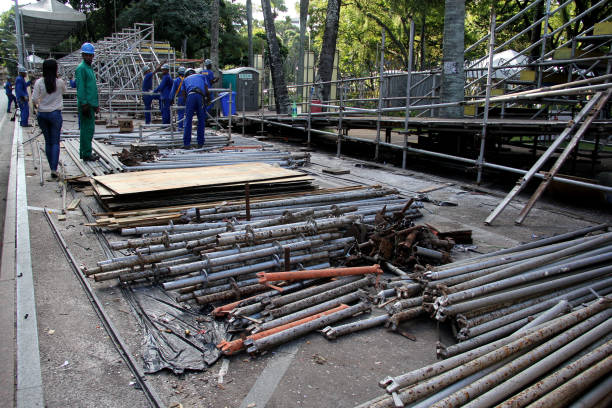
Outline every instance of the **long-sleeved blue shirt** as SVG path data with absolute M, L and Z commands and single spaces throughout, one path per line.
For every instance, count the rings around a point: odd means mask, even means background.
M 177 103 L 180 104 L 184 104 L 186 95 L 186 93 L 184 97 L 184 89 L 183 85 L 184 77 L 180 76 L 174 79 L 172 88 L 170 93 L 171 95 L 171 99 L 177 99 Z
M 165 100 L 169 100 L 172 98 L 171 97 L 170 93 L 172 88 L 173 82 L 172 84 L 172 79 L 169 73 L 163 75 L 161 82 L 157 88 L 155 90 L 156 94 L 158 91 L 161 95 L 161 99 Z
M 214 73 L 212 70 L 204 69 L 202 73 L 202 75 L 206 78 L 207 82 L 207 85 L 209 88 L 212 87 L 212 82 L 214 78 Z
M 153 72 L 148 72 L 150 73 L 145 74 L 143 79 L 142 86 L 142 91 L 145 92 L 149 92 L 152 90 L 153 84 Z
M 13 90 L 12 85 L 9 81 L 7 81 L 4 86 L 6 95 L 11 95 Z
M 183 85 L 185 87 L 185 91 L 188 93 L 193 91 L 197 88 L 202 92 L 206 91 L 208 87 L 207 80 L 203 75 L 199 74 L 194 74 L 189 76 L 184 80 Z
M 31 82 L 30 80 L 26 82 L 24 78 L 21 75 L 16 78 L 15 85 L 15 92 L 17 99 L 24 97 L 28 98 L 27 86 L 29 86 Z

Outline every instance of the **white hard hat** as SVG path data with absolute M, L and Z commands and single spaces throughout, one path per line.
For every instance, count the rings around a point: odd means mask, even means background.
M 196 68 L 195 71 L 196 74 L 199 74 L 203 72 L 203 68 Z

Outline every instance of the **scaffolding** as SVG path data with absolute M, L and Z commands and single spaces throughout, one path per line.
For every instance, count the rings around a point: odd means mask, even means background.
M 589 157 L 592 163 L 610 154 L 601 151 L 610 144 L 601 137 L 610 131 L 609 121 L 598 121 L 610 112 L 605 106 L 611 88 L 612 34 L 610 15 L 588 26 L 586 17 L 606 4 L 607 0 L 598 1 L 587 10 L 557 26 L 552 25 L 551 18 L 562 13 L 571 15 L 572 0 L 551 4 L 551 0 L 533 0 L 520 12 L 498 25 L 493 7 L 488 34 L 465 49 L 466 54 L 482 49 L 481 58 L 465 62 L 466 79 L 464 101 L 440 104 L 441 68 L 426 71 L 391 72 L 385 70 L 384 51 L 380 56 L 380 74 L 362 78 L 344 78 L 331 82 L 338 87 L 337 99 L 315 103 L 308 97 L 298 118 L 266 115 L 263 106 L 259 116 L 253 115 L 248 119 L 270 125 L 304 130 L 309 144 L 313 133 L 335 137 L 339 157 L 343 141 L 353 141 L 374 144 L 374 160 L 380 160 L 380 147 L 403 151 L 402 168 L 406 168 L 406 153 L 415 153 L 471 165 L 477 169 L 477 182 L 480 184 L 485 168 L 559 181 L 612 193 L 612 187 L 578 181 L 556 175 L 562 162 L 544 174 L 487 162 L 486 153 L 505 144 L 531 148 L 535 168 L 557 153 L 564 161 L 570 154 L 568 148 L 572 147 L 571 157 Z M 457 146 L 454 154 L 441 153 L 407 141 L 410 135 L 420 137 L 425 126 L 422 119 L 429 119 L 432 124 L 443 124 L 444 118 L 438 118 L 438 109 L 458 105 L 464 107 L 464 118 L 455 120 L 459 127 L 480 122 L 479 128 L 454 133 L 451 137 L 443 132 L 430 130 L 429 139 L 439 138 L 440 145 Z M 535 123 L 540 134 L 525 137 L 499 131 L 487 136 L 487 130 L 494 121 L 499 122 L 513 126 L 512 121 Z M 349 136 L 347 131 L 350 117 L 366 117 L 375 125 L 377 132 L 375 140 Z M 543 14 L 535 18 L 532 24 L 517 33 L 512 32 L 513 23 L 539 7 L 543 8 Z M 389 118 L 403 114 L 403 143 L 393 143 L 390 136 L 392 128 L 399 126 Z M 551 39 L 573 24 L 581 29 L 579 33 L 553 47 Z M 314 128 L 317 117 L 326 117 L 326 128 L 336 125 L 336 132 Z M 414 27 L 411 23 L 409 61 L 413 61 Z M 535 30 L 541 33 L 539 40 L 531 42 L 530 33 Z M 573 139 L 591 142 L 591 147 L 586 150 Z M 389 88 L 405 89 L 405 94 L 390 94 Z M 307 88 L 319 86 L 324 82 L 302 84 Z M 382 123 L 386 123 L 385 141 L 381 137 Z M 493 57 L 512 51 L 505 59 Z M 584 127 L 576 126 L 581 119 L 588 124 Z M 385 40 L 382 34 L 381 51 L 385 49 Z M 270 94 L 273 90 L 262 89 L 262 94 Z M 495 38 L 509 38 L 499 44 Z M 590 106 L 591 112 L 585 112 L 583 106 Z M 559 131 L 559 124 L 570 129 Z M 530 44 L 521 50 L 519 44 Z M 538 160 L 538 151 L 545 151 Z M 562 141 L 569 142 L 564 149 Z M 403 86 L 397 84 L 398 78 Z
M 111 123 L 116 116 L 143 114 L 142 94 L 142 82 L 144 75 L 143 69 L 145 65 L 154 66 L 165 60 L 170 66 L 173 73 L 176 68 L 176 59 L 175 52 L 168 42 L 155 41 L 154 32 L 154 24 L 137 23 L 131 28 L 126 28 L 121 31 L 94 43 L 95 51 L 95 56 L 92 66 L 96 74 L 101 110 L 108 112 Z M 80 49 L 58 60 L 60 73 L 66 78 L 73 74 L 82 59 Z M 76 100 L 67 98 L 67 108 L 76 112 Z

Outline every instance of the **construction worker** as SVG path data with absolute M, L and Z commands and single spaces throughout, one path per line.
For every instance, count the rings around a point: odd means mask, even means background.
M 15 92 L 17 101 L 21 112 L 20 115 L 20 125 L 23 127 L 29 127 L 32 126 L 28 124 L 29 114 L 29 100 L 28 87 L 31 83 L 31 81 L 26 82 L 25 78 L 27 74 L 25 67 L 21 66 L 18 66 L 18 71 L 19 75 L 16 79 L 15 84 Z
M 176 97 L 177 102 L 176 102 L 179 107 L 184 107 L 186 102 L 186 94 L 184 90 L 183 83 L 185 76 L 186 68 L 182 66 L 178 70 L 178 77 L 173 81 L 173 85 L 171 91 L 171 97 L 173 101 Z M 185 110 L 180 108 L 177 110 L 178 118 L 178 129 L 183 131 L 184 120 L 184 116 Z
M 144 75 L 142 85 L 142 92 L 152 92 L 153 86 L 153 77 L 155 73 L 159 71 L 163 63 L 161 63 L 152 71 L 150 66 L 145 66 L 143 70 Z M 151 109 L 152 101 L 159 98 L 155 96 L 151 95 L 143 95 L 143 101 L 145 112 L 145 124 L 151 124 Z
M 172 78 L 169 73 L 169 64 L 165 64 L 161 66 L 162 72 L 162 77 L 161 81 L 159 85 L 153 92 L 160 93 L 160 104 L 162 116 L 162 124 L 170 124 L 170 115 L 171 95 L 171 91 L 173 84 Z
M 72 74 L 70 74 L 69 77 L 69 84 L 70 88 L 76 89 L 76 81 L 74 79 Z
M 17 109 L 17 100 L 14 94 L 13 93 L 13 88 L 10 77 L 7 77 L 7 80 L 4 87 L 5 87 L 5 92 L 8 100 L 7 107 L 7 113 L 11 113 L 11 104 L 15 104 L 15 109 Z
M 212 60 L 208 59 L 206 59 L 204 63 L 205 64 L 205 68 L 202 73 L 202 74 L 206 76 L 209 82 L 209 89 L 213 84 L 217 82 L 219 78 L 215 78 L 214 76 L 214 72 L 212 70 Z
M 95 74 L 91 65 L 93 61 L 95 52 L 94 47 L 91 43 L 85 42 L 81 48 L 81 53 L 83 60 L 76 69 L 75 73 L 77 88 L 77 102 L 80 125 L 80 158 L 87 161 L 99 160 L 99 156 L 92 152 L 92 142 L 95 130 L 95 113 L 99 113 L 99 107 L 98 92 Z
M 187 94 L 186 103 L 185 121 L 183 135 L 184 149 L 191 149 L 191 138 L 193 114 L 195 113 L 198 119 L 197 130 L 197 140 L 198 148 L 202 148 L 204 144 L 205 119 L 206 119 L 204 108 L 208 102 L 209 96 L 207 81 L 203 75 L 190 75 L 196 72 L 192 69 L 188 69 L 186 73 L 186 77 L 183 82 L 183 85 Z

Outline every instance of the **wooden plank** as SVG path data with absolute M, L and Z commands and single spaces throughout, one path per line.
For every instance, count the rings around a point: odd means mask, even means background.
M 239 183 L 248 183 L 265 180 L 270 180 L 303 176 L 303 173 L 262 163 L 243 163 L 232 165 L 177 169 L 152 170 L 139 172 L 114 174 L 93 177 L 96 181 L 117 194 L 130 194 L 154 191 L 159 191 L 197 187 L 208 187 Z
M 71 201 L 71 202 L 67 207 L 66 209 L 69 211 L 72 211 L 76 209 L 76 208 L 79 204 L 80 200 L 80 198 L 76 198 Z
M 427 187 L 417 191 L 417 193 L 425 193 L 434 191 L 448 187 L 454 185 L 454 183 L 445 183 L 442 185 L 435 185 Z

